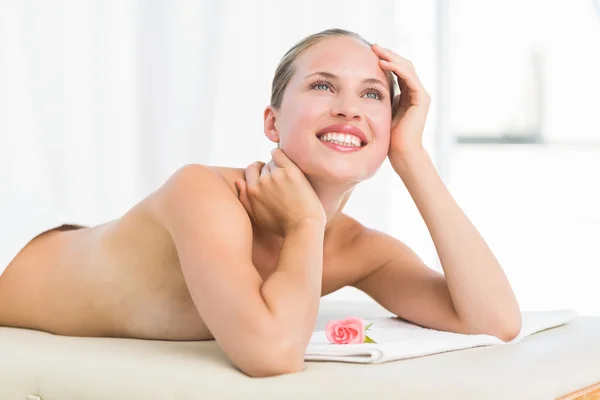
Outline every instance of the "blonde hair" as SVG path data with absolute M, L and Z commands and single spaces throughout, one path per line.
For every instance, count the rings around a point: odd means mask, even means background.
M 281 106 L 285 90 L 295 71 L 294 64 L 298 57 L 313 45 L 326 38 L 345 36 L 354 38 L 370 46 L 373 45 L 357 33 L 351 31 L 340 29 L 329 29 L 316 33 L 306 37 L 297 43 L 290 49 L 285 54 L 281 60 L 275 72 L 272 83 L 271 98 L 271 106 L 277 109 Z M 393 101 L 395 94 L 395 81 L 393 75 L 390 71 L 385 70 L 390 90 L 390 101 Z

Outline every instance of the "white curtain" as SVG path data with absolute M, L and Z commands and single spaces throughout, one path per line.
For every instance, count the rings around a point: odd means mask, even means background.
M 376 2 L 355 0 L 312 1 L 183 1 L 28 0 L 0 1 L 0 171 L 49 196 L 81 223 L 94 224 L 116 218 L 160 185 L 181 165 L 193 163 L 244 167 L 256 160 L 266 160 L 273 145 L 263 134 L 262 113 L 269 100 L 271 80 L 278 62 L 288 48 L 308 34 L 334 27 L 354 30 L 370 40 L 394 49 L 423 66 L 421 78 L 433 93 L 433 1 L 418 3 L 384 0 Z M 404 187 L 387 163 L 377 175 L 357 188 L 346 211 L 369 226 L 400 236 L 432 264 L 436 259 L 427 231 Z
M 288 48 L 306 35 L 331 27 L 347 28 L 395 50 L 412 61 L 433 100 L 425 134 L 425 145 L 436 162 L 452 148 L 448 146 L 436 155 L 435 136 L 438 110 L 436 42 L 436 1 L 384 0 L 332 0 L 322 1 L 241 0 L 199 1 L 147 0 L 0 0 L 0 185 L 5 177 L 19 180 L 24 187 L 48 196 L 81 223 L 94 224 L 116 218 L 160 185 L 180 166 L 191 163 L 244 167 L 256 160 L 266 160 L 273 145 L 263 134 L 262 113 L 269 100 L 271 79 L 278 62 Z M 525 258 L 518 246 L 508 246 L 503 225 L 485 221 L 480 212 L 494 210 L 479 194 L 481 186 L 470 182 L 465 190 L 454 184 L 461 205 L 491 244 L 504 265 L 523 308 L 570 307 L 598 312 L 591 296 L 579 293 L 576 286 L 563 290 L 551 284 L 539 285 L 541 265 L 523 267 L 523 259 L 537 261 L 531 245 Z M 439 268 L 438 260 L 426 227 L 400 179 L 386 163 L 375 177 L 357 187 L 345 211 L 366 225 L 394 235 L 414 249 L 428 265 Z M 348 288 L 335 294 L 336 299 L 365 299 L 359 292 Z M 570 278 L 593 282 L 595 266 L 589 265 L 590 272 L 579 270 Z M 468 67 L 470 60 L 459 58 L 454 68 Z M 511 195 L 521 197 L 518 185 L 510 184 Z M 553 181 L 553 172 L 540 172 L 540 176 Z M 449 102 L 443 104 L 448 121 Z M 544 244 L 542 236 L 530 240 Z M 477 28 L 463 28 L 476 33 Z
M 186 163 L 212 163 L 242 167 L 257 159 L 264 159 L 272 145 L 262 134 L 262 111 L 268 103 L 271 78 L 279 59 L 292 44 L 309 33 L 334 26 L 357 30 L 369 39 L 393 44 L 395 39 L 393 1 L 381 1 L 376 8 L 364 1 L 296 2 L 262 1 L 53 1 L 15 1 L 0 2 L 0 128 L 3 165 L 18 173 L 20 177 L 51 192 L 58 202 L 83 218 L 102 219 L 116 216 L 163 182 L 175 169 Z

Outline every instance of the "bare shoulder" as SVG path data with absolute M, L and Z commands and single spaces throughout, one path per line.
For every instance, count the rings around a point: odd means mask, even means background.
M 250 218 L 238 198 L 238 194 L 234 182 L 237 174 L 243 175 L 243 170 L 228 169 L 197 164 L 190 164 L 182 167 L 175 172 L 153 196 L 147 207 L 156 220 L 169 235 L 178 253 L 181 263 L 185 264 L 184 259 L 190 257 L 196 259 L 201 247 L 205 255 L 214 253 L 214 249 L 237 248 L 240 254 L 251 254 L 253 232 Z
M 200 199 L 203 203 L 218 204 L 225 208 L 233 207 L 239 211 L 243 209 L 237 198 L 238 194 L 234 183 L 236 179 L 243 177 L 243 170 L 211 166 L 199 164 L 189 164 L 183 166 L 173 173 L 165 183 L 151 196 L 147 206 L 155 216 L 165 223 L 165 218 L 171 218 L 176 214 L 183 211 L 188 212 Z
M 247 214 L 237 197 L 235 185 L 224 178 L 217 168 L 199 164 L 188 164 L 179 168 L 157 189 L 130 209 L 127 213 L 114 222 L 103 240 L 111 250 L 119 254 L 131 253 L 131 247 L 137 245 L 135 249 L 140 250 L 149 243 L 153 243 L 152 250 L 176 260 L 182 256 L 178 253 L 184 247 L 194 248 L 194 244 L 182 245 L 183 241 L 190 241 L 190 238 L 222 236 L 224 240 L 229 240 L 236 236 L 245 243 L 252 239 L 251 223 Z M 229 229 L 234 225 L 239 229 Z M 121 249 L 126 244 L 129 249 Z
M 354 233 L 350 244 L 354 259 L 358 261 L 360 271 L 356 276 L 356 282 L 352 282 L 354 287 L 379 270 L 392 259 L 404 263 L 414 262 L 415 258 L 415 254 L 413 250 L 403 242 L 392 236 L 376 229 L 366 227 L 357 221 L 349 218 L 349 225 Z
M 397 256 L 399 251 L 409 253 L 412 251 L 405 243 L 387 233 L 371 228 L 364 228 L 364 231 L 362 235 L 363 246 L 370 248 L 373 251 L 366 255 L 375 265 L 380 265 L 388 261 L 392 253 Z
M 181 167 L 171 175 L 167 181 L 163 184 L 159 190 L 160 196 L 193 193 L 207 189 L 214 189 L 220 191 L 235 188 L 232 181 L 236 180 L 234 176 L 239 169 L 217 167 L 200 164 L 188 164 Z M 233 193 L 235 190 L 229 190 Z
M 343 214 L 336 226 L 335 232 L 328 233 L 331 236 L 336 236 L 336 241 L 326 237 L 325 246 L 325 256 L 334 254 L 339 255 L 346 279 L 343 284 L 352 285 L 370 275 L 384 262 L 384 256 L 386 244 L 386 236 L 382 233 L 367 227 L 363 224 L 348 215 Z
M 109 224 L 111 229 L 104 236 L 103 240 L 109 244 L 111 248 L 122 246 L 122 243 L 131 243 L 139 241 L 158 241 L 167 247 L 173 243 L 172 226 L 174 222 L 184 222 L 189 221 L 190 213 L 201 208 L 214 207 L 216 212 L 225 213 L 229 208 L 233 209 L 232 217 L 244 218 L 243 208 L 237 199 L 233 182 L 230 186 L 216 168 L 200 164 L 188 164 L 179 168 L 159 187 L 149 195 L 137 203 L 122 216 Z M 211 228 L 205 224 L 203 228 Z

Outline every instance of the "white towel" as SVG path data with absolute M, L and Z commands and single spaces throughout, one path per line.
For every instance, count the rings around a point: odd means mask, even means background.
M 373 323 L 366 334 L 377 343 L 371 343 L 344 345 L 330 343 L 326 337 L 325 331 L 315 331 L 305 352 L 305 361 L 334 361 L 358 363 L 379 363 L 435 354 L 445 352 L 483 346 L 502 345 L 519 342 L 525 337 L 544 330 L 562 325 L 573 319 L 577 314 L 571 310 L 557 310 L 555 311 L 530 311 L 522 313 L 522 328 L 520 334 L 510 342 L 505 342 L 493 336 L 487 335 L 469 335 L 426 329 L 393 317 L 365 320 L 365 324 Z

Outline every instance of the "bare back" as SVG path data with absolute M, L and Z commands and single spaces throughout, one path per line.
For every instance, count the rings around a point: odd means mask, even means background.
M 74 230 L 49 232 L 33 240 L 15 259 L 0 278 L 0 325 L 37 329 L 59 334 L 79 336 L 106 336 L 174 340 L 205 340 L 214 338 L 192 300 L 181 266 L 175 242 L 164 225 L 165 204 L 161 199 L 166 186 L 161 188 L 136 205 L 121 218 L 99 226 Z M 342 287 L 353 284 L 372 271 L 371 263 L 366 260 L 368 242 L 362 239 L 364 228 L 352 219 L 342 215 L 328 230 L 324 243 L 322 295 L 328 294 Z M 275 270 L 280 243 L 253 226 L 252 260 L 263 281 Z M 237 197 L 234 181 L 243 177 L 243 169 L 212 168 L 213 172 L 220 177 L 231 191 L 231 196 Z M 213 228 L 208 225 L 201 228 L 209 231 Z M 178 196 L 187 196 L 184 189 Z

